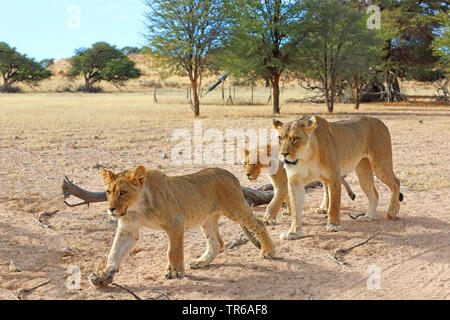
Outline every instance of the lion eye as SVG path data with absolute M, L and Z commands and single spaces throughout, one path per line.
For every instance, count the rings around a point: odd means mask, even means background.
M 281 136 L 279 136 L 279 141 L 282 141 L 283 139 L 283 137 Z
M 293 142 L 296 143 L 300 141 L 300 138 L 298 137 L 294 137 Z
M 105 192 L 109 195 L 111 192 L 112 191 L 108 190 Z
M 128 192 L 122 191 L 120 194 L 120 196 L 125 196 L 127 193 Z

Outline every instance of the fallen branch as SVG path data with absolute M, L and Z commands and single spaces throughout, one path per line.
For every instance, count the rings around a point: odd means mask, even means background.
M 80 187 L 75 184 L 66 176 L 64 177 L 62 188 L 64 199 L 64 203 L 70 207 L 75 207 L 85 205 L 89 206 L 90 203 L 103 202 L 107 201 L 106 192 L 91 192 Z M 269 184 L 267 184 L 256 189 L 246 187 L 242 187 L 244 197 L 249 205 L 254 207 L 270 203 L 274 195 L 273 186 Z M 74 196 L 84 201 L 73 205 L 65 200 L 71 196 Z M 306 185 L 305 184 L 305 189 L 314 188 L 322 185 L 319 181 L 315 181 Z
M 38 220 L 41 221 L 42 216 L 51 216 L 57 213 L 58 212 L 60 211 L 58 210 L 54 210 L 56 211 L 49 212 L 45 211 L 40 213 L 38 216 Z
M 111 285 L 115 286 L 124 290 L 131 294 L 136 300 L 142 300 L 142 299 L 130 290 L 116 283 L 111 283 Z
M 341 265 L 348 265 L 348 263 L 343 261 L 341 261 L 334 257 L 329 253 L 328 254 L 328 258 L 329 256 L 331 260 L 332 259 L 335 262 Z
M 107 201 L 106 192 L 94 192 L 88 191 L 76 185 L 66 177 L 63 181 L 62 189 L 64 197 L 64 202 L 67 206 L 72 207 L 80 206 L 85 204 L 89 206 L 90 203 L 103 202 Z M 246 187 L 242 187 L 243 194 L 250 206 L 257 206 L 270 203 L 274 195 L 274 192 L 270 190 L 266 191 L 262 191 Z M 74 196 L 84 201 L 76 204 L 70 204 L 65 200 L 71 196 Z
M 23 288 L 22 288 L 18 290 L 16 295 L 19 300 L 22 299 L 22 294 L 27 293 L 29 293 L 41 287 L 46 285 L 52 281 L 50 280 L 49 280 L 45 282 L 29 289 Z
M 382 230 L 377 231 L 377 232 L 367 239 L 349 248 L 345 249 L 340 248 L 335 250 L 333 253 L 334 258 L 339 253 L 346 253 L 352 250 L 357 247 L 361 246 L 369 241 L 375 237 L 382 232 L 380 231 Z
M 34 217 L 32 217 L 32 220 L 39 224 L 41 227 L 45 228 L 49 228 L 51 227 L 42 223 L 37 219 Z
M 244 239 L 243 234 L 240 234 L 238 238 L 238 240 L 231 244 L 228 248 L 231 249 L 235 248 L 235 247 L 243 245 L 247 243 L 248 241 L 249 240 L 245 238 Z
M 339 264 L 343 265 L 347 265 L 349 263 L 339 260 L 337 256 L 339 254 L 349 253 L 347 252 L 349 252 L 355 248 L 363 245 L 375 237 L 380 233 L 381 233 L 381 230 L 377 231 L 377 232 L 367 239 L 349 248 L 345 249 L 339 248 L 334 251 L 332 255 L 330 254 L 327 255 L 334 261 Z

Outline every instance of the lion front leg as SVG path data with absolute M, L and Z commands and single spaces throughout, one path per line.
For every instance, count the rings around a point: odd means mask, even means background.
M 323 198 L 322 202 L 320 206 L 315 212 L 315 213 L 320 214 L 326 214 L 328 213 L 329 201 L 329 191 L 328 184 L 324 183 L 323 184 Z
M 168 279 L 183 278 L 185 274 L 184 267 L 184 225 L 179 226 L 175 227 L 165 230 L 167 234 L 169 239 L 168 258 L 168 264 L 163 275 L 164 278 Z
M 266 210 L 265 216 L 263 217 L 263 221 L 265 225 L 275 224 L 277 215 L 281 208 L 284 200 L 284 196 L 282 190 L 277 189 L 276 188 L 275 193 L 273 198 L 267 207 Z
M 89 277 L 89 281 L 95 286 L 104 286 L 112 283 L 114 275 L 119 269 L 120 265 L 123 260 L 127 255 L 135 246 L 139 237 L 139 229 L 134 227 L 124 226 L 119 221 L 119 225 L 117 229 L 113 245 L 108 256 L 107 264 L 103 271 L 96 273 L 92 273 Z
M 329 183 L 329 199 L 328 218 L 328 222 L 326 228 L 327 231 L 334 231 L 334 232 L 343 230 L 343 228 L 340 224 L 340 210 L 341 188 L 341 183 L 339 179 L 335 181 Z
M 302 234 L 301 229 L 301 218 L 302 214 L 305 192 L 304 183 L 297 183 L 289 182 L 288 187 L 289 198 L 290 202 L 291 220 L 291 225 L 289 230 L 285 233 L 280 233 L 280 240 L 292 240 L 301 238 Z

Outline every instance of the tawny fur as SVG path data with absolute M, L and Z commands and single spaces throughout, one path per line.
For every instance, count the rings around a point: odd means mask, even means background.
M 266 224 L 275 224 L 278 213 L 282 206 L 283 202 L 287 204 L 289 215 L 290 213 L 290 205 L 288 191 L 288 181 L 285 168 L 283 166 L 283 162 L 279 160 L 275 160 L 279 162 L 277 171 L 273 174 L 269 174 L 274 190 L 274 197 L 267 207 L 263 222 Z M 269 159 L 271 155 L 271 147 L 269 143 L 264 150 L 256 150 L 256 163 L 252 163 L 250 160 L 250 150 L 244 150 L 244 163 L 245 173 L 249 180 L 255 180 L 260 176 L 262 169 L 271 167 L 271 163 L 265 164 L 260 160 L 260 153 L 265 152 Z M 323 214 L 327 214 L 328 204 L 328 193 L 324 192 L 324 199 L 319 209 L 316 210 L 316 213 Z M 355 196 L 350 187 L 342 176 L 341 181 L 348 193 L 349 197 L 353 200 Z M 324 184 L 324 191 L 328 190 Z
M 100 173 L 107 190 L 108 204 L 108 212 L 113 218 L 118 220 L 118 225 L 113 245 L 109 254 L 105 269 L 99 274 L 91 274 L 90 281 L 95 285 L 103 285 L 111 283 L 115 272 L 119 270 L 120 263 L 135 246 L 139 236 L 139 231 L 142 227 L 163 230 L 167 233 L 169 239 L 168 258 L 168 265 L 163 275 L 166 279 L 184 277 L 184 256 L 183 252 L 184 230 L 195 228 L 200 226 L 206 240 L 207 248 L 204 254 L 198 259 L 190 262 L 190 268 L 199 268 L 207 266 L 221 250 L 224 244 L 219 232 L 218 223 L 221 214 L 254 232 L 260 241 L 261 247 L 260 254 L 262 258 L 272 258 L 275 254 L 275 248 L 262 222 L 256 219 L 250 207 L 245 200 L 238 179 L 228 171 L 216 168 L 206 169 L 190 175 L 171 177 L 158 170 L 147 170 L 142 165 L 135 170 L 130 170 L 117 174 L 101 169 Z
M 357 175 L 361 186 L 369 200 L 367 212 L 358 220 L 365 221 L 372 221 L 378 202 L 378 195 L 373 182 L 373 171 L 379 179 L 389 187 L 392 193 L 387 215 L 388 219 L 395 219 L 399 210 L 400 188 L 400 183 L 393 171 L 391 137 L 388 129 L 383 122 L 375 118 L 362 116 L 343 121 L 331 122 L 317 116 L 306 116 L 301 119 L 284 124 L 279 121 L 273 120 L 273 127 L 279 130 L 280 142 L 280 157 L 284 162 L 288 180 L 288 191 L 293 213 L 291 226 L 288 232 L 280 235 L 281 239 L 296 239 L 301 237 L 301 217 L 304 194 L 304 185 L 314 180 L 320 180 L 326 188 L 329 199 L 327 208 L 328 214 L 327 231 L 338 231 L 342 229 L 340 221 L 341 176 L 355 171 Z

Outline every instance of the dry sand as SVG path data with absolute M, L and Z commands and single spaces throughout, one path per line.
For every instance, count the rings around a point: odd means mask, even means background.
M 360 112 L 378 117 L 388 125 L 393 139 L 394 169 L 401 182 L 405 200 L 401 204 L 398 221 L 390 221 L 385 218 L 390 193 L 385 185 L 377 181 L 376 186 L 381 198 L 374 221 L 367 223 L 352 220 L 348 216 L 364 212 L 367 201 L 353 174 L 347 178 L 357 196 L 354 202 L 343 193 L 341 215 L 344 232 L 329 233 L 325 231 L 326 218 L 313 212 L 321 202 L 322 190 L 318 188 L 308 192 L 305 199 L 303 226 L 304 239 L 283 242 L 277 237 L 289 227 L 289 217 L 279 216 L 277 225 L 267 228 L 277 247 L 277 260 L 260 260 L 258 251 L 249 243 L 233 249 L 224 249 L 208 268 L 197 270 L 186 269 L 187 276 L 180 280 L 165 280 L 161 277 L 166 264 L 167 236 L 161 231 L 142 230 L 138 253 L 127 257 L 114 281 L 130 289 L 142 298 L 166 299 L 165 293 L 172 299 L 450 299 L 450 223 L 447 211 L 450 207 L 450 108 L 446 106 L 396 104 L 392 105 L 362 105 Z M 142 165 L 160 168 L 170 175 L 191 173 L 206 166 L 202 165 L 177 166 L 160 156 L 160 150 L 170 155 L 170 150 L 177 142 L 170 139 L 175 128 L 185 128 L 192 131 L 194 120 L 187 105 L 152 104 L 152 96 L 135 93 L 90 95 L 76 94 L 25 94 L 0 96 L 0 276 L 0 299 L 13 299 L 12 293 L 23 287 L 29 288 L 51 279 L 51 283 L 26 295 L 25 299 L 133 299 L 130 294 L 116 287 L 98 289 L 91 286 L 86 279 L 89 273 L 102 267 L 112 243 L 116 224 L 108 219 L 103 203 L 71 208 L 62 205 L 61 181 L 65 174 L 79 185 L 96 192 L 103 189 L 95 164 L 100 164 L 116 171 Z M 270 128 L 271 106 L 225 106 L 202 106 L 203 128 Z M 335 115 L 326 115 L 324 105 L 283 104 L 281 119 L 288 121 L 308 112 L 322 112 L 329 121 L 346 118 L 355 113 L 350 105 L 337 105 Z M 205 244 L 200 230 L 185 233 L 185 261 L 190 260 L 202 254 Z M 366 239 L 379 230 L 381 234 L 342 257 L 348 265 L 338 265 L 327 255 L 335 249 L 349 247 Z M 227 247 L 236 240 L 241 231 L 238 225 L 223 218 L 220 222 L 220 231 Z M 71 291 L 66 288 L 67 268 L 73 264 L 81 269 L 81 289 Z M 237 176 L 243 185 L 254 187 L 270 182 L 266 176 L 255 182 L 247 181 L 240 166 L 222 165 Z M 380 271 L 380 289 L 368 289 L 369 269 Z M 49 228 L 43 228 L 31 219 L 39 213 L 59 209 L 58 213 L 42 220 Z M 76 252 L 75 256 L 63 257 L 63 246 L 68 246 Z M 10 260 L 24 271 L 12 272 L 9 268 Z M 265 210 L 264 206 L 253 210 L 261 217 Z

